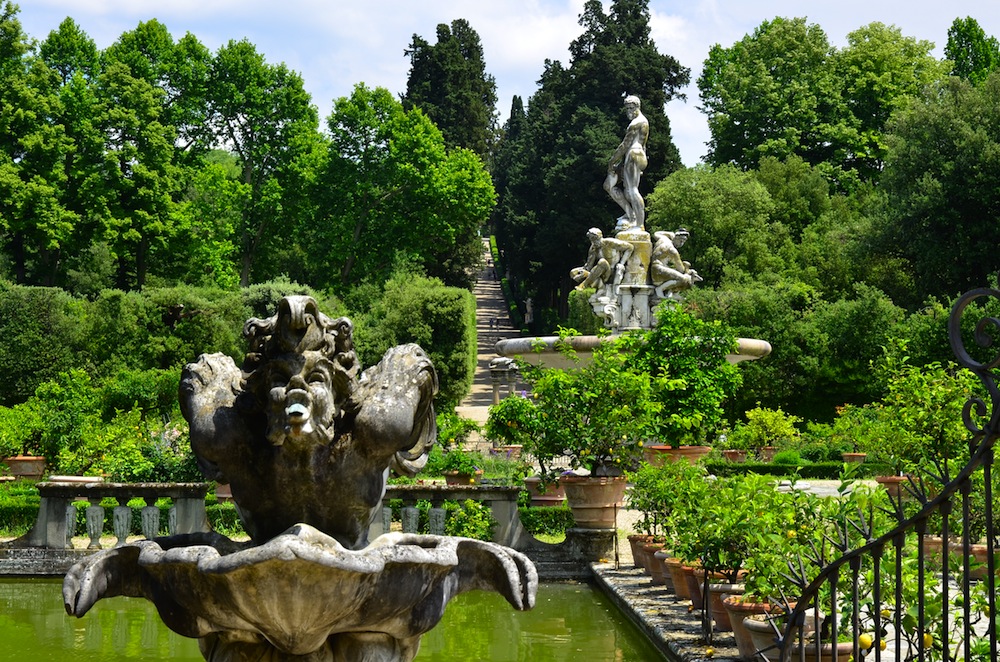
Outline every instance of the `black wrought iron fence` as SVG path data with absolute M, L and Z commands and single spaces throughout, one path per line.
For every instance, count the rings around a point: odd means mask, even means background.
M 945 460 L 933 462 L 922 474 L 908 477 L 897 494 L 832 524 L 822 544 L 814 544 L 809 555 L 788 561 L 786 578 L 801 590 L 798 596 L 781 599 L 779 614 L 766 619 L 771 632 L 758 645 L 757 656 L 772 662 L 847 662 L 851 660 L 945 662 L 951 660 L 998 661 L 996 617 L 996 536 L 993 499 L 994 444 L 1000 431 L 1000 394 L 994 373 L 1000 362 L 1000 354 L 992 345 L 1000 335 L 1000 319 L 984 314 L 983 300 L 1000 301 L 1000 290 L 985 287 L 965 294 L 956 302 L 949 320 L 949 339 L 959 365 L 978 375 L 987 395 L 969 399 L 961 416 L 969 433 L 968 460 L 957 467 Z M 967 333 L 974 343 L 967 347 L 962 331 L 964 314 L 971 312 L 981 316 Z M 992 352 L 993 359 L 978 360 Z

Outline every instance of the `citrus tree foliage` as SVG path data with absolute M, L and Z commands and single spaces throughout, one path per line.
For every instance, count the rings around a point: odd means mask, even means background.
M 532 297 L 537 308 L 562 307 L 571 284 L 567 272 L 586 258 L 585 230 L 596 225 L 609 232 L 620 210 L 601 188 L 610 158 L 627 125 L 622 103 L 626 93 L 638 96 L 651 127 L 647 150 L 649 161 L 640 190 L 647 195 L 654 183 L 680 166 L 679 157 L 673 144 L 664 105 L 688 82 L 689 72 L 671 56 L 660 53 L 650 36 L 648 2 L 644 0 L 614 0 L 606 13 L 599 0 L 588 0 L 579 20 L 584 32 L 570 44 L 569 65 L 547 60 L 536 91 L 529 100 L 527 112 L 516 98 L 498 151 L 494 172 L 501 200 L 494 220 L 498 244 L 504 253 L 520 298 Z
M 359 83 L 350 97 L 339 98 L 328 121 L 331 142 L 317 176 L 315 194 L 318 204 L 315 219 L 303 227 L 300 242 L 315 253 L 308 257 L 314 268 L 309 282 L 341 289 L 367 279 L 383 280 L 389 276 L 398 255 L 414 259 L 428 275 L 441 277 L 448 284 L 468 285 L 470 276 L 467 268 L 476 261 L 469 253 L 482 251 L 477 233 L 496 201 L 490 178 L 478 156 L 463 148 L 448 149 L 440 132 L 420 109 L 408 110 L 384 88 L 371 89 Z
M 449 24 L 438 24 L 436 33 L 437 41 L 433 46 L 415 33 L 406 53 L 410 57 L 411 67 L 403 100 L 405 108 L 419 107 L 441 131 L 448 147 L 465 147 L 485 159 L 494 142 L 496 130 L 496 85 L 493 76 L 486 73 L 482 48 L 478 34 L 465 19 L 458 19 Z
M 975 85 L 982 83 L 1000 64 L 1000 43 L 994 36 L 988 36 L 975 19 L 971 17 L 955 19 L 948 31 L 948 37 L 945 49 L 945 56 L 953 65 L 951 74 L 967 80 Z

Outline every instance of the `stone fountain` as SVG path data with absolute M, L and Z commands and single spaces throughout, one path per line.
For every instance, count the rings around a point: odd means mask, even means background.
M 243 330 L 250 346 L 241 369 L 225 354 L 206 354 L 184 368 L 180 390 L 181 411 L 190 424 L 191 445 L 206 478 L 229 484 L 249 541 L 240 543 L 211 532 L 176 535 L 133 543 L 99 552 L 72 567 L 64 579 L 63 595 L 67 613 L 81 617 L 102 597 L 143 597 L 154 603 L 165 624 L 177 633 L 197 639 L 205 659 L 214 662 L 299 660 L 313 662 L 392 662 L 413 660 L 422 635 L 438 623 L 450 598 L 474 588 L 498 592 L 517 610 L 531 609 L 537 588 L 537 572 L 525 555 L 497 544 L 462 538 L 389 532 L 368 543 L 368 530 L 381 505 L 389 470 L 411 476 L 422 467 L 436 436 L 433 401 L 438 382 L 430 359 L 414 344 L 391 348 L 379 364 L 362 372 L 353 350 L 351 321 L 322 315 L 312 297 L 283 298 L 274 317 L 248 320 Z
M 704 280 L 689 262 L 682 259 L 679 250 L 691 235 L 685 228 L 657 231 L 651 235 L 645 229 L 645 204 L 638 187 L 647 162 L 646 147 L 650 125 L 642 113 L 640 100 L 634 96 L 624 98 L 624 109 L 629 122 L 623 139 L 610 158 L 603 187 L 623 212 L 615 221 L 614 236 L 606 236 L 600 228 L 590 228 L 586 234 L 590 245 L 585 263 L 569 272 L 578 290 L 594 290 L 588 299 L 593 311 L 612 334 L 650 329 L 656 323 L 656 309 L 665 302 L 680 302 L 685 292 Z M 543 363 L 549 367 L 567 368 L 573 365 L 557 348 L 558 343 L 569 343 L 578 359 L 588 360 L 594 349 L 607 337 L 577 336 L 561 339 L 556 335 L 534 338 L 512 338 L 499 341 L 494 349 L 501 358 L 516 357 L 530 363 Z M 731 362 L 753 360 L 767 356 L 772 348 L 765 340 L 739 338 L 737 351 L 728 357 Z

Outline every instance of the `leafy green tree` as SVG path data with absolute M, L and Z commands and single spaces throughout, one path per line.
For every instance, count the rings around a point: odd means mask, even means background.
M 465 19 L 456 19 L 449 25 L 441 23 L 437 27 L 437 41 L 433 46 L 415 33 L 406 53 L 410 58 L 411 67 L 403 100 L 405 108 L 418 107 L 437 125 L 449 147 L 463 147 L 471 150 L 485 160 L 493 144 L 496 131 L 496 86 L 494 78 L 486 72 L 482 48 L 478 34 Z
M 731 163 L 745 169 L 754 167 L 764 155 L 780 159 L 796 154 L 812 165 L 840 163 L 844 159 L 845 136 L 851 131 L 846 122 L 848 115 L 828 63 L 832 50 L 825 33 L 818 25 L 808 24 L 804 18 L 787 19 L 779 17 L 762 23 L 754 32 L 727 48 L 717 45 L 711 48 L 697 83 L 711 133 L 707 161 L 714 165 Z
M 237 230 L 240 254 L 240 285 L 250 284 L 259 252 L 268 232 L 280 227 L 294 227 L 297 219 L 287 218 L 284 205 L 284 182 L 311 143 L 305 134 L 315 134 L 318 127 L 317 114 L 300 76 L 283 65 L 269 65 L 251 43 L 231 41 L 217 52 L 211 63 L 207 86 L 208 125 L 212 133 L 212 146 L 231 150 L 238 158 L 246 196 L 240 205 L 241 217 Z
M 969 81 L 974 85 L 982 83 L 1000 64 L 1000 43 L 994 36 L 988 36 L 975 19 L 970 16 L 963 19 L 957 17 L 949 29 L 947 42 L 945 48 L 945 56 L 952 64 L 951 74 Z
M 853 129 L 858 133 L 842 167 L 855 171 L 862 181 L 877 181 L 884 166 L 886 147 L 885 128 L 892 113 L 902 107 L 947 73 L 946 65 L 930 54 L 934 47 L 932 42 L 903 36 L 899 28 L 874 22 L 848 34 L 848 47 L 833 54 L 831 64 L 835 76 L 842 86 L 841 95 L 853 119 Z
M 101 73 L 98 83 L 99 114 L 98 125 L 106 139 L 102 171 L 105 179 L 103 209 L 109 243 L 118 261 L 117 286 L 124 289 L 140 288 L 144 285 L 147 272 L 149 251 L 154 242 L 161 241 L 173 231 L 170 215 L 172 199 L 179 189 L 177 167 L 174 163 L 173 145 L 176 138 L 174 127 L 162 121 L 161 91 L 144 79 L 133 76 L 128 65 L 114 61 Z
M 790 248 L 789 232 L 782 225 L 771 222 L 770 216 L 774 209 L 774 204 L 766 188 L 751 175 L 728 164 L 713 168 L 703 166 L 677 171 L 659 183 L 648 199 L 647 227 L 652 230 L 674 230 L 683 226 L 691 235 L 681 252 L 704 279 L 704 287 L 718 287 L 724 283 L 765 276 L 785 268 L 781 252 Z
M 35 53 L 17 18 L 18 6 L 6 1 L 0 7 L 0 230 L 13 264 L 14 278 L 21 283 L 34 281 L 52 284 L 59 253 L 72 232 L 75 215 L 66 207 L 63 193 L 67 182 L 63 163 L 71 157 L 72 143 L 62 126 L 54 124 L 50 119 L 61 115 L 60 100 L 54 91 L 53 73 Z
M 527 114 L 513 113 L 493 175 L 503 184 L 495 228 L 500 249 L 504 252 L 519 297 L 532 297 L 537 307 L 557 309 L 565 315 L 565 301 L 572 284 L 567 272 L 585 259 L 585 232 L 594 226 L 609 230 L 619 210 L 601 188 L 609 160 L 624 131 L 623 95 L 638 95 L 651 128 L 647 149 L 649 161 L 640 190 L 647 195 L 655 182 L 680 167 L 679 155 L 672 141 L 665 106 L 689 80 L 689 71 L 670 56 L 659 52 L 650 36 L 648 2 L 644 0 L 614 0 L 606 13 L 599 0 L 588 0 L 579 21 L 585 31 L 570 44 L 570 66 L 547 60 L 536 93 L 529 99 Z
M 414 259 L 428 275 L 440 276 L 450 284 L 468 285 L 470 268 L 477 263 L 481 249 L 477 233 L 496 201 L 491 182 L 479 158 L 465 148 L 447 149 L 440 132 L 420 110 L 407 111 L 385 88 L 370 89 L 359 83 L 350 97 L 338 99 L 328 122 L 331 138 L 327 157 L 316 180 L 317 217 L 302 230 L 300 243 L 313 247 L 311 282 L 323 286 L 344 287 L 371 278 L 385 280 L 399 257 Z
M 1000 241 L 998 214 L 1000 196 L 996 183 L 1000 177 L 1000 108 L 995 101 L 1000 93 L 1000 74 L 993 74 L 977 87 L 957 77 L 951 77 L 897 115 L 890 126 L 888 163 L 881 182 L 887 194 L 887 211 L 878 228 L 883 237 L 881 247 L 886 254 L 906 260 L 914 285 L 907 307 L 915 308 L 930 296 L 949 298 L 969 288 L 983 286 L 1000 268 L 1000 259 L 993 247 Z

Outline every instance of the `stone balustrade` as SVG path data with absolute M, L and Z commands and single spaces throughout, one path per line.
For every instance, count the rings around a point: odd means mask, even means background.
M 140 509 L 142 534 L 147 538 L 156 538 L 161 526 L 161 513 L 155 502 L 161 497 L 173 500 L 168 517 L 168 529 L 171 534 L 191 533 L 210 530 L 205 507 L 205 496 L 209 485 L 205 483 L 112 483 L 67 480 L 42 482 L 37 485 L 41 499 L 40 509 L 35 523 L 28 533 L 11 543 L 11 547 L 32 547 L 50 549 L 70 549 L 77 528 L 76 509 L 72 504 L 77 501 L 89 502 L 85 515 L 87 535 L 91 538 L 87 549 L 100 550 L 106 509 L 100 504 L 104 498 L 112 498 L 119 504 L 113 508 L 113 529 L 117 539 L 116 546 L 124 544 L 127 537 L 132 534 L 132 508 L 127 505 L 130 500 L 140 498 L 146 505 Z
M 369 532 L 370 540 L 390 530 L 392 514 L 389 502 L 397 499 L 403 501 L 402 516 L 402 530 L 408 533 L 418 533 L 419 510 L 416 505 L 418 501 L 430 501 L 428 532 L 437 535 L 445 535 L 445 501 L 463 502 L 468 499 L 480 502 L 489 507 L 497 524 L 493 536 L 493 542 L 516 548 L 518 542 L 528 536 L 522 527 L 518 513 L 517 500 L 520 488 L 487 485 L 469 486 L 422 485 L 389 485 L 383 500 L 382 518 L 376 518 Z

